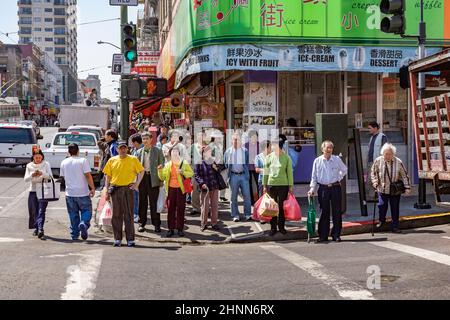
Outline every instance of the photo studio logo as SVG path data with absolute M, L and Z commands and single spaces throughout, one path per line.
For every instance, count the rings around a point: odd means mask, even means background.
M 370 275 L 369 276 L 366 283 L 367 283 L 367 288 L 370 290 L 380 290 L 381 288 L 381 270 L 379 266 L 375 265 L 371 265 L 367 268 L 366 273 Z

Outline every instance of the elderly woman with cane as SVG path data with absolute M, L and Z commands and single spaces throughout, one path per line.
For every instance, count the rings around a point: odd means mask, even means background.
M 399 222 L 400 200 L 403 193 L 409 195 L 411 191 L 410 180 L 408 176 L 407 171 L 400 159 L 396 157 L 396 147 L 389 143 L 385 143 L 381 150 L 381 156 L 374 161 L 371 172 L 371 178 L 372 184 L 378 194 L 379 222 L 377 225 L 377 229 L 381 229 L 386 223 L 386 216 L 389 205 L 391 209 L 392 225 L 392 232 L 399 233 Z

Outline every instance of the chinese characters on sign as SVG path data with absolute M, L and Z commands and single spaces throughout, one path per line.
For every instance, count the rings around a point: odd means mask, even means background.
M 283 19 L 284 5 L 282 4 L 271 4 L 267 5 L 266 3 L 263 3 L 261 7 L 261 23 L 262 27 L 274 27 L 281 28 L 283 24 Z

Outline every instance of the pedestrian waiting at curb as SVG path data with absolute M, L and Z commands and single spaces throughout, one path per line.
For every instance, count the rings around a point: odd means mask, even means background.
M 195 179 L 199 188 L 201 193 L 200 197 L 201 203 L 201 231 L 205 231 L 207 229 L 208 213 L 211 212 L 211 226 L 213 230 L 219 230 L 218 221 L 218 216 L 219 212 L 218 205 L 220 185 L 218 180 L 223 178 L 219 174 L 223 170 L 224 166 L 219 164 L 216 164 L 212 155 L 212 147 L 208 146 L 203 148 L 202 155 L 203 159 L 201 163 L 195 165 Z
M 64 178 L 66 189 L 66 203 L 71 225 L 71 237 L 73 241 L 78 240 L 80 233 L 83 240 L 87 240 L 88 236 L 88 230 L 90 226 L 90 222 L 92 217 L 92 203 L 91 199 L 95 194 L 95 187 L 91 173 L 91 169 L 87 159 L 79 156 L 79 148 L 77 144 L 69 144 L 68 151 L 70 157 L 65 159 L 61 164 L 60 172 L 60 176 Z
M 250 179 L 250 175 L 248 166 L 249 162 L 249 158 L 248 151 L 242 147 L 241 138 L 237 132 L 232 135 L 232 145 L 225 153 L 224 158 L 225 166 L 228 170 L 228 175 L 231 192 L 231 215 L 235 223 L 240 221 L 238 205 L 238 194 L 240 189 L 242 193 L 244 202 L 244 214 L 248 222 L 252 220 L 251 213 L 251 199 L 249 183 Z
M 125 224 L 125 232 L 128 247 L 135 247 L 135 232 L 133 220 L 134 192 L 139 190 L 139 186 L 144 174 L 144 168 L 136 157 L 128 155 L 128 148 L 126 140 L 118 142 L 118 149 L 119 155 L 111 158 L 107 163 L 103 171 L 106 176 L 105 185 L 108 192 L 106 198 L 107 201 L 111 200 L 112 216 L 112 225 L 114 237 L 114 246 L 117 247 L 121 246 L 123 225 Z
M 263 193 L 267 193 L 278 203 L 279 211 L 278 217 L 273 217 L 270 222 L 271 226 L 270 236 L 274 236 L 277 231 L 277 225 L 280 233 L 285 234 L 287 233 L 285 226 L 284 203 L 288 198 L 289 192 L 293 193 L 293 184 L 294 186 L 292 160 L 283 150 L 284 140 L 280 138 L 271 143 L 273 151 L 267 156 L 264 168 L 267 174 L 264 174 L 263 179 Z
M 161 164 L 158 168 L 158 175 L 160 180 L 164 181 L 168 197 L 167 201 L 168 211 L 168 226 L 169 230 L 166 236 L 171 238 L 174 234 L 174 230 L 177 229 L 180 237 L 184 236 L 184 224 L 186 200 L 186 195 L 183 180 L 191 178 L 194 174 L 188 162 L 182 159 L 180 155 L 180 150 L 178 146 L 170 149 L 168 155 L 171 160 L 163 167 Z
M 265 164 L 267 156 L 272 152 L 271 142 L 268 140 L 260 143 L 260 150 L 262 150 L 262 152 L 255 157 L 255 170 L 258 174 L 258 194 L 259 198 L 262 197 L 263 193 L 263 176 L 269 174 L 264 170 L 265 168 Z
M 143 147 L 143 143 L 141 134 L 136 134 L 131 137 L 132 148 L 130 153 L 134 156 L 137 156 L 137 152 Z M 134 195 L 134 211 L 133 209 L 134 215 L 134 223 L 138 222 L 139 214 L 139 192 L 135 190 Z
M 399 229 L 400 202 L 402 193 L 409 195 L 411 191 L 410 178 L 409 180 L 408 174 L 401 160 L 396 157 L 396 147 L 389 143 L 385 143 L 381 149 L 381 156 L 374 161 L 371 172 L 371 177 L 372 185 L 378 194 L 379 222 L 376 227 L 379 229 L 386 223 L 386 216 L 389 206 L 390 206 L 392 220 L 392 232 L 396 233 L 400 232 Z
M 28 202 L 29 222 L 29 229 L 34 229 L 33 236 L 37 236 L 39 239 L 43 239 L 44 235 L 44 229 L 46 210 L 48 205 L 48 201 L 38 200 L 36 189 L 37 184 L 42 182 L 43 180 L 52 178 L 52 171 L 49 163 L 46 161 L 42 150 L 39 149 L 34 151 L 30 163 L 27 164 L 24 178 L 25 182 L 30 182 Z
M 152 145 L 152 134 L 147 132 L 142 134 L 142 140 L 144 144 L 144 147 L 137 151 L 136 156 L 144 168 L 145 174 L 143 179 L 139 187 L 139 227 L 138 232 L 144 232 L 147 221 L 148 206 L 150 205 L 151 219 L 152 224 L 155 228 L 156 233 L 161 233 L 161 212 L 157 212 L 157 205 L 160 189 L 162 183 L 158 176 L 158 172 L 157 168 L 162 165 L 164 165 L 164 157 L 162 151 Z
M 243 146 L 247 149 L 249 156 L 249 183 L 251 199 L 251 205 L 253 206 L 257 200 L 258 190 L 253 190 L 257 187 L 259 174 L 257 173 L 254 161 L 257 155 L 260 154 L 260 148 L 258 140 L 258 132 L 252 129 L 248 134 L 249 141 Z
M 313 164 L 312 175 L 308 196 L 314 196 L 318 185 L 317 194 L 321 212 L 318 229 L 319 235 L 318 243 L 328 242 L 328 238 L 330 233 L 330 213 L 332 214 L 333 226 L 331 231 L 332 241 L 341 242 L 342 218 L 342 192 L 341 181 L 346 175 L 348 170 L 346 166 L 342 161 L 340 157 L 333 155 L 334 143 L 328 140 L 322 143 L 321 148 L 323 155 L 315 159 Z

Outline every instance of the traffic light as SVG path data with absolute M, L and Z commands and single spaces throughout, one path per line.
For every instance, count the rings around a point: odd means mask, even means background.
M 405 15 L 406 7 L 405 0 L 382 0 L 380 4 L 380 11 L 385 14 L 392 15 L 389 17 L 384 17 L 381 22 L 381 31 L 386 33 L 403 34 L 405 33 L 406 25 L 406 20 Z
M 122 26 L 122 31 L 124 51 L 124 55 L 125 61 L 133 63 L 137 61 L 138 58 L 137 47 L 136 25 L 130 23 Z

